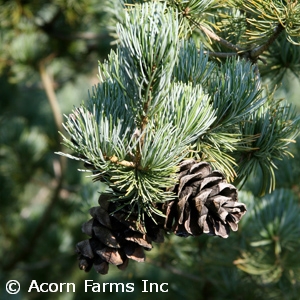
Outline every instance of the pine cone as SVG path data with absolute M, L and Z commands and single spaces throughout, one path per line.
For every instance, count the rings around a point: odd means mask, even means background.
M 180 170 L 178 174 L 178 183 L 171 190 L 178 196 L 173 200 L 156 207 L 166 215 L 165 219 L 158 217 L 157 222 L 146 216 L 143 226 L 137 221 L 138 214 L 133 212 L 129 215 L 130 207 L 119 209 L 114 202 L 109 201 L 110 195 L 102 194 L 99 198 L 99 206 L 90 209 L 91 219 L 82 225 L 82 231 L 91 237 L 89 239 L 79 242 L 76 246 L 79 262 L 79 268 L 88 272 L 93 266 L 99 274 L 107 274 L 110 264 L 116 265 L 119 269 L 124 270 L 127 266 L 130 259 L 140 262 L 145 260 L 144 250 L 152 250 L 152 242 L 160 243 L 164 241 L 164 231 L 174 232 L 177 236 L 197 236 L 203 233 L 220 236 L 224 238 L 228 237 L 230 230 L 236 231 L 241 217 L 247 212 L 244 204 L 238 202 L 237 189 L 232 185 L 227 183 L 222 173 L 216 170 L 212 171 L 211 166 L 206 162 L 197 162 L 193 160 L 185 160 L 180 165 Z
M 151 218 L 146 218 L 144 226 L 137 222 L 137 214 L 133 213 L 128 217 L 128 211 L 124 209 L 116 211 L 116 205 L 112 202 L 108 201 L 110 196 L 102 194 L 99 198 L 99 206 L 90 209 L 90 213 L 92 217 L 89 221 L 83 224 L 82 231 L 92 238 L 79 242 L 76 246 L 79 262 L 79 268 L 88 272 L 93 265 L 97 272 L 103 274 L 107 274 L 110 264 L 116 265 L 119 269 L 124 270 L 127 266 L 130 259 L 140 262 L 145 261 L 145 255 L 144 250 L 152 250 L 152 242 L 160 243 L 164 241 L 163 231 Z
M 212 171 L 211 166 L 206 162 L 197 162 L 193 160 L 184 160 L 180 166 L 180 170 L 178 175 L 179 183 L 171 189 L 178 197 L 174 200 L 167 203 L 162 207 L 166 217 L 164 228 L 169 231 L 173 231 L 176 235 L 185 237 L 190 235 L 197 236 L 203 233 L 211 235 L 216 235 L 225 238 L 229 236 L 230 229 L 234 231 L 238 229 L 238 223 L 243 215 L 246 213 L 246 205 L 238 202 L 237 189 L 232 185 L 226 182 L 223 174 L 217 170 Z

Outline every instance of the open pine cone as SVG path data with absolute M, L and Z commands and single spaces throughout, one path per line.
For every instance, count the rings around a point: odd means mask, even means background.
M 128 211 L 120 210 L 115 212 L 116 208 L 115 204 L 109 201 L 109 196 L 102 194 L 99 198 L 99 206 L 90 209 L 90 213 L 92 217 L 89 221 L 83 224 L 82 231 L 92 238 L 79 242 L 76 246 L 76 250 L 78 254 L 79 264 L 79 268 L 88 272 L 93 265 L 97 272 L 103 274 L 107 274 L 110 264 L 116 265 L 119 269 L 124 270 L 127 266 L 130 259 L 140 262 L 145 260 L 144 250 L 152 250 L 152 241 L 159 243 L 164 241 L 163 230 L 158 227 L 151 218 L 146 219 L 143 227 L 137 221 L 137 217 L 133 212 L 128 218 Z M 145 232 L 146 227 L 147 233 Z
M 160 243 L 164 241 L 164 231 L 174 232 L 177 236 L 197 236 L 203 233 L 227 238 L 230 230 L 236 231 L 241 217 L 247 212 L 244 204 L 237 201 L 237 189 L 226 181 L 223 174 L 217 170 L 213 171 L 208 162 L 197 162 L 193 160 L 185 160 L 180 165 L 180 169 L 178 173 L 178 183 L 169 190 L 177 195 L 174 200 L 166 202 L 157 208 L 165 214 L 167 218 L 157 217 L 156 223 L 147 215 L 143 227 L 137 220 L 138 214 L 133 212 L 129 215 L 130 208 L 118 210 L 116 204 L 110 201 L 110 195 L 102 194 L 99 198 L 99 206 L 90 209 L 91 219 L 82 225 L 82 231 L 91 237 L 76 244 L 80 269 L 88 272 L 93 265 L 98 273 L 107 274 L 110 263 L 122 270 L 126 268 L 130 259 L 140 262 L 145 260 L 144 250 L 152 250 L 152 242 Z
M 196 236 L 205 233 L 211 235 L 216 235 L 225 238 L 229 236 L 230 229 L 234 231 L 238 229 L 238 223 L 243 215 L 246 213 L 246 206 L 242 203 L 238 203 L 237 189 L 226 181 L 223 174 L 218 171 L 212 171 L 211 166 L 206 162 L 197 162 L 193 160 L 186 160 L 181 163 L 178 177 L 179 183 L 171 189 L 178 197 L 174 200 L 164 204 L 163 211 L 166 216 L 165 225 L 165 229 L 173 232 L 179 236 Z

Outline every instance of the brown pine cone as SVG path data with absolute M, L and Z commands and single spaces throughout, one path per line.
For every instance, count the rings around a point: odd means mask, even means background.
M 128 217 L 128 212 L 124 209 L 116 211 L 116 207 L 114 203 L 109 201 L 110 196 L 102 194 L 99 198 L 99 206 L 90 209 L 90 213 L 92 217 L 89 221 L 83 224 L 82 231 L 92 238 L 79 242 L 76 246 L 76 250 L 78 254 L 79 264 L 79 268 L 88 272 L 93 265 L 97 272 L 103 274 L 107 274 L 110 264 L 116 265 L 119 269 L 124 270 L 127 266 L 130 259 L 140 262 L 145 261 L 145 255 L 144 250 L 152 250 L 152 242 L 160 243 L 164 241 L 163 231 L 151 218 L 146 218 L 144 226 L 137 222 L 137 214 L 132 213 Z
M 166 216 L 165 225 L 165 229 L 173 232 L 179 236 L 196 236 L 205 233 L 211 235 L 216 235 L 225 238 L 229 236 L 230 229 L 234 231 L 238 229 L 238 223 L 242 217 L 246 212 L 246 208 L 245 204 L 238 202 L 237 189 L 226 181 L 224 175 L 220 172 L 216 170 L 212 171 L 211 166 L 206 162 L 197 162 L 194 160 L 186 160 L 181 163 L 178 176 L 179 182 L 171 190 L 177 194 L 177 198 L 163 205 L 163 211 Z

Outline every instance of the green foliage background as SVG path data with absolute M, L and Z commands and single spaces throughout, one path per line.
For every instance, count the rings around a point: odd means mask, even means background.
M 300 249 L 299 197 L 300 165 L 300 141 L 291 147 L 294 159 L 281 161 L 278 165 L 276 190 L 272 194 L 261 197 L 257 187 L 261 179 L 259 174 L 252 178 L 240 193 L 239 200 L 247 204 L 248 212 L 239 227 L 239 231 L 224 240 L 216 237 L 181 238 L 174 236 L 167 237 L 164 244 L 158 245 L 148 254 L 146 263 L 140 264 L 132 262 L 124 273 L 111 266 L 108 276 L 99 276 L 96 272 L 84 273 L 78 269 L 74 247 L 77 242 L 87 237 L 80 230 L 81 224 L 89 219 L 88 209 L 97 204 L 97 197 L 105 187 L 94 182 L 76 170 L 82 168 L 81 164 L 70 160 L 66 161 L 53 153 L 61 149 L 57 116 L 49 102 L 41 72 L 45 69 L 59 104 L 60 114 L 69 113 L 73 106 L 77 106 L 88 97 L 88 91 L 97 81 L 97 61 L 106 57 L 114 39 L 109 35 L 110 15 L 106 1 L 54 1 L 0 1 L 0 230 L 0 299 L 94 299 L 100 297 L 107 299 L 201 299 L 297 299 L 300 292 L 300 263 L 297 256 Z M 135 293 L 93 293 L 84 291 L 84 281 L 89 279 L 99 283 L 110 282 L 135 282 Z M 39 282 L 75 282 L 77 293 L 27 293 L 30 282 L 35 279 Z M 300 109 L 299 99 L 300 85 L 294 73 L 288 70 L 281 78 L 283 83 L 276 93 L 278 97 L 285 97 Z M 142 280 L 159 283 L 168 282 L 169 293 L 142 293 Z M 5 283 L 11 279 L 17 279 L 21 284 L 21 293 L 11 296 L 5 290 Z

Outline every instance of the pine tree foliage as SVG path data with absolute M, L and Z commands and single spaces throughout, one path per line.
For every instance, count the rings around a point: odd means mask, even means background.
M 252 41 L 254 40 L 257 44 L 265 41 L 273 35 L 275 29 L 276 30 L 283 27 L 287 35 L 287 39 L 289 42 L 297 44 L 298 43 L 297 38 L 299 37 L 300 29 L 299 16 L 300 18 L 300 7 L 298 1 L 251 1 L 241 2 L 242 8 L 243 9 L 251 14 L 251 18 L 248 19 L 248 23 L 250 24 L 250 28 L 246 33 Z
M 156 295 L 158 299 L 277 299 L 298 300 L 300 291 L 299 244 L 299 118 L 290 102 L 278 98 L 287 95 L 296 100 L 297 88 L 292 76 L 299 77 L 299 5 L 297 1 L 238 1 L 169 0 L 157 1 L 134 0 L 128 1 L 10 1 L 0 1 L 0 69 L 1 75 L 0 108 L 0 230 L 1 256 L 6 258 L 0 263 L 2 280 L 18 279 L 21 284 L 20 298 L 36 298 L 23 289 L 33 278 L 46 282 L 76 282 L 76 293 L 65 295 L 72 298 L 95 297 L 95 293 L 86 293 L 80 288 L 87 277 L 74 268 L 74 244 L 87 235 L 89 239 L 77 244 L 77 252 L 95 256 L 94 267 L 100 274 L 108 271 L 108 263 L 116 264 L 120 270 L 125 268 L 129 258 L 140 262 L 145 259 L 144 247 L 148 250 L 146 264 L 131 263 L 126 272 L 116 272 L 113 268 L 103 280 L 110 282 L 134 282 L 137 288 L 132 294 L 132 298 L 140 298 L 139 289 L 141 280 L 169 282 L 169 292 Z M 198 174 L 203 186 L 215 191 L 211 186 L 226 187 L 220 193 L 204 195 L 208 205 L 197 217 L 206 224 L 205 231 L 224 237 L 222 228 L 237 228 L 234 217 L 245 210 L 232 214 L 231 208 L 247 208 L 247 212 L 238 224 L 239 230 L 230 234 L 230 240 L 214 238 L 203 234 L 200 238 L 179 238 L 174 234 L 165 235 L 162 243 L 161 231 L 167 216 L 184 232 L 199 234 L 201 228 L 192 227 L 189 219 L 197 214 L 189 212 L 198 200 L 189 190 L 202 191 L 202 186 L 188 176 Z M 50 109 L 45 91 L 47 87 L 41 77 L 45 70 L 55 95 L 62 111 L 67 112 L 63 132 L 57 113 Z M 91 88 L 86 103 L 79 104 L 91 84 L 81 74 L 93 72 L 99 58 L 99 84 Z M 113 38 L 113 49 L 104 62 L 102 52 Z M 180 220 L 166 209 L 172 202 L 180 214 Z M 181 174 L 182 161 L 196 166 Z M 59 145 L 58 129 L 62 132 L 67 150 Z M 213 171 L 202 178 L 199 174 L 200 168 L 210 169 L 209 164 Z M 110 200 L 95 207 L 99 195 Z M 67 160 L 67 164 L 54 151 L 78 161 Z M 79 230 L 89 211 L 92 218 Z M 180 180 L 185 194 L 177 195 Z M 238 202 L 230 198 L 229 191 L 238 196 Z M 115 299 L 115 293 L 106 293 L 107 299 Z M 82 257 L 81 268 L 91 258 Z M 88 275 L 98 282 L 97 274 L 92 272 Z M 46 300 L 57 294 L 43 293 Z M 0 290 L 1 299 L 7 297 L 7 292 Z M 119 292 L 120 299 L 126 299 L 128 294 Z M 150 299 L 152 293 L 143 293 L 143 298 Z M 223 224 L 217 214 L 230 222 Z M 290 91 L 286 94 L 281 84 Z M 75 172 L 78 167 L 86 172 Z
M 264 175 L 264 178 L 269 178 L 269 180 L 264 181 L 261 192 L 262 194 L 269 184 L 269 192 L 275 189 L 275 178 L 274 169 L 276 169 L 275 160 L 279 160 L 286 156 L 293 156 L 288 150 L 288 144 L 295 139 L 299 131 L 299 119 L 290 105 L 282 103 L 282 101 L 276 102 L 272 98 L 270 99 L 269 97 L 268 104 L 263 107 L 254 114 L 252 120 L 244 129 L 246 135 L 254 135 L 259 134 L 259 136 L 251 145 L 252 151 L 247 153 L 246 157 L 242 155 L 239 159 L 240 181 L 247 178 L 246 172 L 256 171 L 259 166 Z M 292 126 L 286 126 L 286 124 L 290 124 Z
M 299 58 L 298 53 L 299 47 L 296 45 L 289 42 L 286 38 L 284 32 L 271 46 L 269 52 L 264 55 L 264 58 L 268 61 L 271 66 L 272 64 L 272 71 L 267 65 L 263 65 L 260 67 L 260 71 L 263 76 L 271 75 L 273 79 L 272 81 L 276 83 L 278 82 L 282 82 L 286 74 L 291 73 L 296 77 L 299 78 Z
M 274 282 L 278 282 L 281 278 L 288 278 L 288 281 L 292 282 L 299 279 L 299 268 L 297 265 L 297 250 L 300 246 L 299 241 L 300 228 L 298 224 L 299 214 L 299 206 L 293 193 L 283 189 L 279 189 L 271 195 L 266 196 L 256 205 L 247 222 L 252 222 L 253 235 L 248 235 L 251 240 L 250 246 L 254 251 L 244 250 L 240 259 L 235 261 L 238 267 L 249 274 L 259 275 L 266 284 Z
M 110 187 L 121 193 L 121 198 L 128 204 L 136 205 L 141 213 L 145 212 L 150 216 L 152 211 L 156 212 L 155 204 L 171 199 L 172 195 L 166 191 L 174 182 L 176 167 L 183 158 L 189 154 L 190 145 L 206 132 L 215 119 L 213 107 L 200 85 L 193 86 L 179 82 L 172 82 L 173 71 L 179 50 L 178 29 L 178 20 L 175 13 L 171 10 L 165 14 L 166 5 L 145 5 L 128 13 L 124 25 L 119 26 L 120 43 L 117 52 L 110 56 L 110 60 L 106 66 L 99 66 L 107 80 L 99 84 L 92 97 L 90 107 L 93 111 L 83 108 L 76 111 L 68 119 L 66 129 L 72 137 L 71 141 L 66 143 L 71 149 L 81 154 L 86 162 L 96 167 L 100 172 L 97 176 L 102 175 Z M 134 22 L 135 18 L 141 22 Z
M 168 191 L 176 176 L 176 167 L 182 159 L 193 156 L 210 161 L 216 167 L 226 174 L 227 178 L 232 181 L 245 182 L 250 174 L 260 168 L 263 174 L 262 192 L 275 189 L 274 161 L 288 155 L 287 144 L 295 138 L 299 130 L 299 119 L 287 105 L 274 103 L 272 95 L 264 96 L 261 80 L 257 69 L 249 61 L 238 58 L 230 58 L 220 63 L 208 60 L 204 43 L 199 52 L 189 33 L 190 28 L 181 20 L 186 17 L 192 25 L 201 22 L 195 12 L 205 12 L 214 2 L 185 1 L 180 4 L 171 1 L 170 4 L 157 2 L 127 7 L 124 20 L 117 27 L 119 42 L 117 49 L 110 54 L 108 61 L 99 67 L 101 80 L 100 84 L 94 89 L 87 105 L 75 110 L 67 119 L 65 127 L 72 139 L 64 137 L 65 145 L 79 154 L 77 158 L 94 167 L 97 178 L 102 178 L 113 191 L 115 201 L 131 204 L 143 217 L 144 211 L 149 217 L 154 212 L 160 214 L 156 207 L 156 203 L 170 200 L 172 196 Z M 185 9 L 188 17 L 177 11 Z

